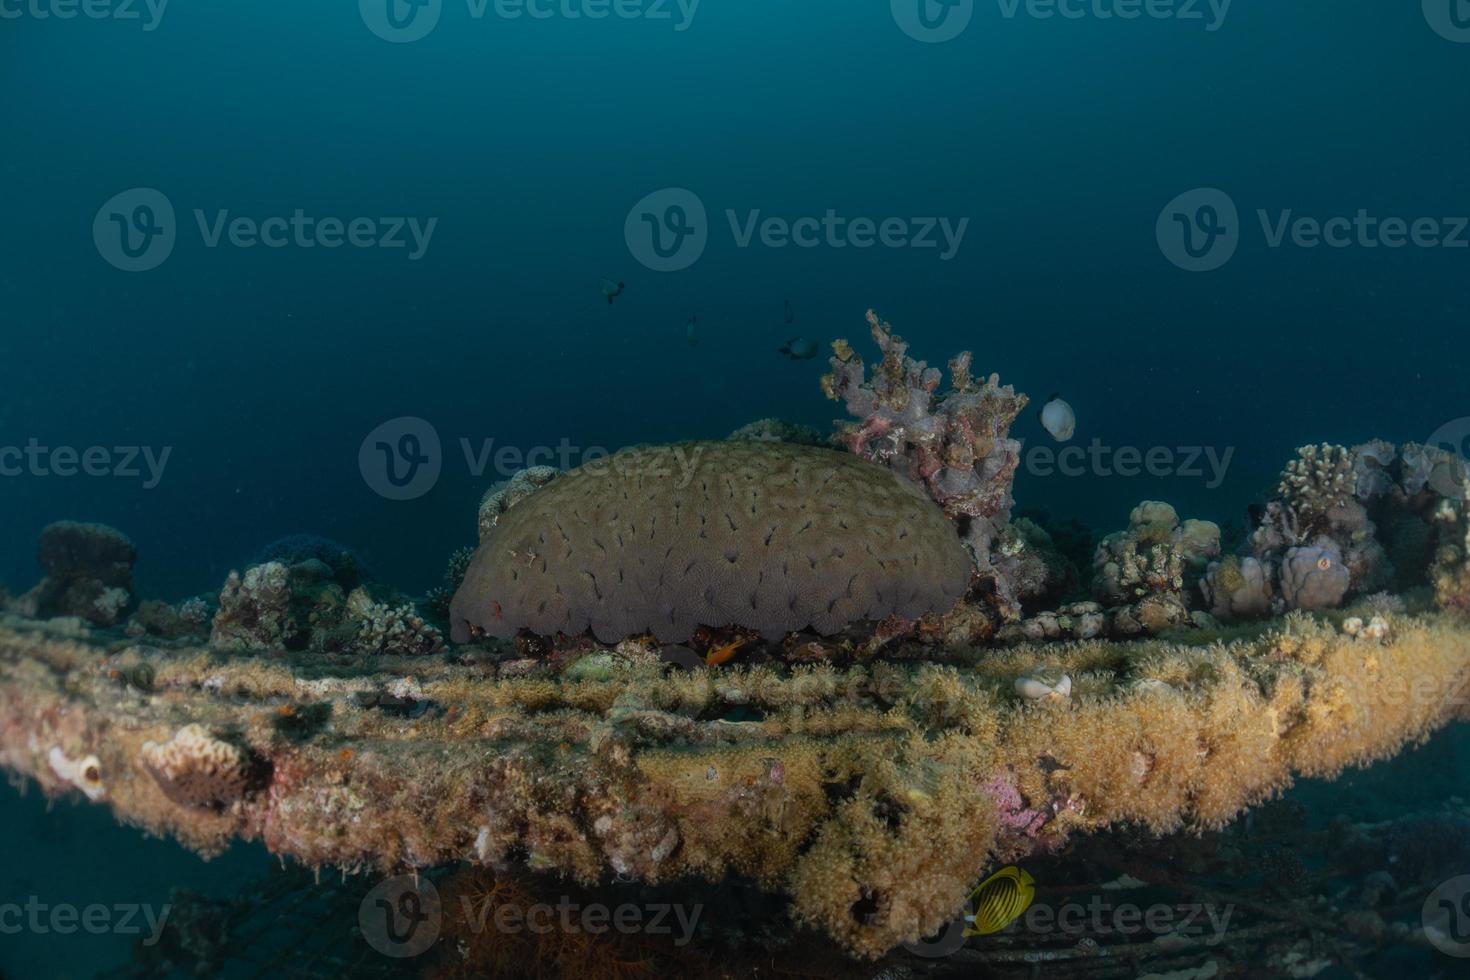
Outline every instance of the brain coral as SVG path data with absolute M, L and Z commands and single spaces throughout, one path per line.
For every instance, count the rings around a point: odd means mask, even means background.
M 476 632 L 507 638 L 523 628 L 539 634 L 592 632 L 606 642 L 649 631 L 664 643 L 687 640 L 699 626 L 742 626 L 773 640 L 803 627 L 830 634 L 857 620 L 897 615 L 909 618 L 950 609 L 968 586 L 972 562 L 953 526 L 921 490 L 888 469 L 838 451 L 777 443 L 724 442 L 632 449 L 570 472 L 509 509 L 482 542 L 450 609 L 453 638 L 464 643 Z

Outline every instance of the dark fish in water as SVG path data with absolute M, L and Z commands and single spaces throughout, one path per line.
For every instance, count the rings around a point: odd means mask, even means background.
M 687 320 L 685 326 L 685 332 L 686 342 L 689 346 L 693 347 L 698 345 L 699 339 L 696 334 L 697 315 L 691 315 Z
M 818 352 L 818 346 L 816 342 L 806 337 L 792 337 L 778 350 L 792 360 L 803 360 L 810 359 L 816 356 Z
M 794 312 L 789 298 L 784 301 L 784 322 L 789 325 L 794 322 Z
M 622 294 L 625 287 L 625 283 L 621 281 L 616 281 L 609 277 L 604 276 L 599 281 L 599 287 L 608 304 L 612 304 L 615 298 Z

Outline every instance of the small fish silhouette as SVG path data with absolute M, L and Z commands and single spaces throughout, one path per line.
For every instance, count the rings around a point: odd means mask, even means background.
M 604 276 L 599 281 L 599 287 L 608 304 L 611 305 L 616 297 L 620 296 L 624 290 L 625 282 L 614 280 L 610 277 Z
M 778 351 L 792 360 L 806 360 L 815 357 L 818 352 L 818 346 L 815 341 L 805 337 L 794 337 L 789 339 Z

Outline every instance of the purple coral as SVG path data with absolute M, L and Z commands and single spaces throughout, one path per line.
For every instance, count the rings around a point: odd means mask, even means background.
M 1330 547 L 1299 547 L 1288 550 L 1282 560 L 1280 571 L 1280 587 L 1282 595 L 1290 608 L 1311 611 L 1339 607 L 1350 588 L 1350 575 L 1338 552 Z
M 1035 836 L 1046 822 L 1046 815 L 1043 811 L 1026 807 L 1022 796 L 1010 780 L 1004 776 L 998 775 L 989 781 L 985 788 L 995 804 L 1000 826 L 1005 829 L 1017 832 L 1029 837 Z
M 871 310 L 867 315 L 872 337 L 884 356 L 868 378 L 863 360 L 843 341 L 835 343 L 831 374 L 823 378 L 823 389 L 831 399 L 842 401 L 857 423 L 846 423 L 836 439 L 856 455 L 888 466 L 926 489 L 957 527 L 972 548 L 978 568 L 995 579 L 995 592 L 1003 607 L 1018 609 L 1006 574 L 991 563 L 992 543 L 1009 520 L 1013 502 L 1011 490 L 1022 444 L 1008 436 L 1010 427 L 1028 402 L 1010 386 L 1000 386 L 997 374 L 980 383 L 971 376 L 971 354 L 965 351 L 949 361 L 950 387 L 938 395 L 942 372 L 908 356 L 908 344 Z

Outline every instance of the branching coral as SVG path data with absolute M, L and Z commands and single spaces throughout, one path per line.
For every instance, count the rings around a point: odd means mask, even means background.
M 863 361 L 844 340 L 833 345 L 832 372 L 823 378 L 823 389 L 830 399 L 842 401 L 857 423 L 845 424 L 836 439 L 853 453 L 886 465 L 925 488 L 957 525 L 971 548 L 982 575 L 992 580 L 996 603 L 1007 619 L 1019 616 L 1019 603 L 1004 568 L 992 562 L 992 544 L 1009 519 L 1013 503 L 1011 488 L 1020 459 L 1020 442 L 1009 437 L 1009 428 L 1027 404 L 1027 397 L 999 384 L 998 374 L 981 383 L 971 375 L 972 354 L 964 351 L 949 362 L 950 387 L 940 395 L 942 372 L 908 356 L 908 344 L 871 310 L 867 315 L 872 337 L 884 356 L 868 378 Z

